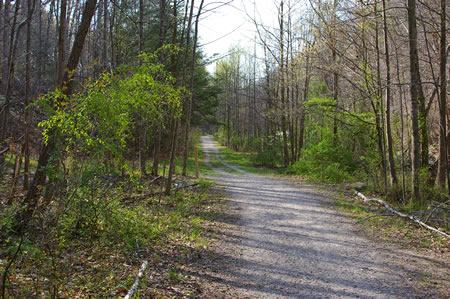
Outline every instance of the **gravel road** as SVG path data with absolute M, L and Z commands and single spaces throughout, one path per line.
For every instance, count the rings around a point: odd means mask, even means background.
M 412 290 L 408 269 L 403 265 L 408 259 L 417 263 L 423 258 L 403 252 L 397 252 L 375 244 L 356 233 L 351 220 L 330 207 L 330 198 L 308 185 L 293 184 L 270 177 L 248 173 L 232 165 L 224 163 L 241 174 L 236 174 L 213 168 L 208 162 L 210 157 L 217 154 L 218 150 L 210 136 L 205 136 L 200 139 L 206 156 L 205 162 L 219 174 L 211 177 L 223 186 L 230 199 L 229 207 L 237 216 L 235 222 L 225 233 L 227 236 L 222 248 L 224 269 L 223 273 L 214 273 L 217 283 L 213 288 L 214 297 L 231 298 L 409 298 L 423 297 Z

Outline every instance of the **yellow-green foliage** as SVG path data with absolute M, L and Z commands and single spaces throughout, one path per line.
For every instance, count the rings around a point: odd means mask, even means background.
M 157 54 L 141 54 L 140 59 L 144 62 L 138 67 L 124 67 L 116 73 L 103 73 L 98 80 L 86 84 L 81 91 L 68 98 L 58 89 L 41 98 L 38 104 L 43 105 L 49 115 L 48 119 L 40 123 L 46 139 L 51 135 L 62 142 L 67 152 L 82 152 L 94 156 L 103 156 L 105 152 L 113 153 L 116 157 L 121 155 L 125 149 L 126 141 L 135 122 L 134 120 L 137 115 L 144 121 L 161 119 L 170 112 L 174 112 L 177 117 L 180 113 L 182 106 L 181 100 L 186 92 L 185 88 L 176 88 L 175 79 L 164 69 L 164 65 L 157 63 Z

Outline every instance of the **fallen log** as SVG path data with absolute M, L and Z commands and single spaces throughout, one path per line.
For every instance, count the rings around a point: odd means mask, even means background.
M 133 285 L 128 292 L 124 299 L 128 299 L 132 298 L 138 287 L 141 279 L 148 265 L 148 261 L 146 259 L 142 264 L 139 271 L 138 275 Z
M 355 193 L 358 197 L 362 198 L 364 202 L 374 201 L 382 205 L 388 210 L 392 213 L 401 217 L 406 218 L 421 226 L 425 228 L 441 235 L 447 238 L 448 239 L 450 239 L 450 235 L 446 234 L 446 233 L 441 231 L 426 224 L 414 216 L 408 215 L 400 212 L 390 207 L 385 201 L 375 198 L 369 198 L 367 197 L 363 194 L 358 191 L 355 191 Z

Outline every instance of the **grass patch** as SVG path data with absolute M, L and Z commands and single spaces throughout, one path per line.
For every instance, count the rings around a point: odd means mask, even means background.
M 199 163 L 199 170 L 201 175 L 217 175 L 217 173 L 209 167 L 208 166 L 205 162 L 206 155 L 203 150 L 201 146 L 198 147 Z M 210 155 L 209 164 L 215 168 L 222 169 L 223 165 L 214 155 Z
M 265 175 L 275 175 L 280 174 L 283 172 L 278 170 L 274 169 L 254 167 L 252 160 L 252 153 L 240 152 L 234 151 L 231 149 L 221 146 L 219 148 L 222 157 L 226 162 L 237 166 L 243 170 L 251 173 Z
M 255 167 L 252 161 L 252 153 L 244 152 L 238 152 L 216 143 L 216 145 L 219 149 L 220 153 L 220 159 L 228 163 L 238 167 L 243 170 L 251 173 L 263 175 L 278 175 L 284 172 L 281 170 L 265 168 Z M 222 169 L 228 172 L 238 174 L 243 174 L 235 170 L 229 168 L 222 164 Z

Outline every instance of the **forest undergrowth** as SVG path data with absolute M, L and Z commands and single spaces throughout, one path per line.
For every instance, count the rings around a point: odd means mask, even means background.
M 153 286 L 147 286 L 147 291 L 151 290 L 153 296 L 173 294 L 169 286 L 183 281 L 174 268 L 182 266 L 181 256 L 187 252 L 194 252 L 207 246 L 209 240 L 205 237 L 204 224 L 213 220 L 215 207 L 219 202 L 218 196 L 211 191 L 212 183 L 204 179 L 197 180 L 192 177 L 175 177 L 175 190 L 171 196 L 166 196 L 160 192 L 166 178 L 160 176 L 154 177 L 149 175 L 138 178 L 116 174 L 105 176 L 92 173 L 82 179 L 83 183 L 78 186 L 71 186 L 70 193 L 62 192 L 56 196 L 43 213 L 36 214 L 30 222 L 29 229 L 22 233 L 13 232 L 17 205 L 5 204 L 9 199 L 5 196 L 10 185 L 7 177 L 1 182 L 0 220 L 1 218 L 0 269 L 2 276 L 2 292 L 9 297 L 111 297 L 124 296 L 133 283 L 142 260 L 149 260 L 149 273 L 156 272 L 160 281 Z M 183 291 L 186 295 L 197 293 L 199 289 L 185 281 Z M 25 195 L 19 192 L 13 200 L 18 202 Z

